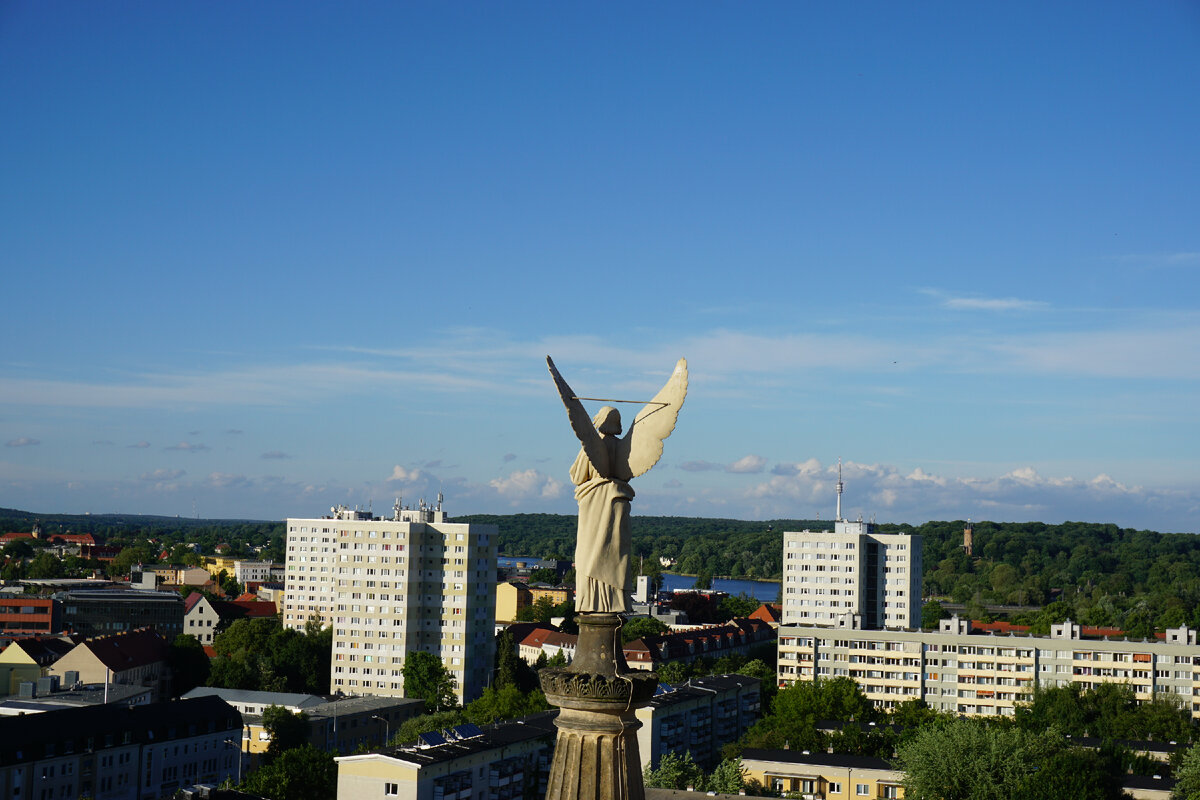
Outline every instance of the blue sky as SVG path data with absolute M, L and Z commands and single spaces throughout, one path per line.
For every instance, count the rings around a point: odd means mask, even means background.
M 918 523 L 930 519 L 1085 520 L 1172 531 L 1197 531 L 1200 514 L 1200 146 L 1200 5 L 1164 3 L 390 3 L 10 2 L 0 5 L 0 269 L 6 301 L 0 331 L 0 505 L 37 511 L 148 513 L 263 518 L 317 514 L 335 503 L 389 505 L 445 492 L 449 512 L 574 511 L 567 471 L 577 447 L 543 364 L 549 353 L 580 395 L 649 398 L 681 355 L 690 359 L 691 393 L 660 465 L 636 482 L 635 514 L 830 518 L 837 458 L 845 459 L 847 515 Z

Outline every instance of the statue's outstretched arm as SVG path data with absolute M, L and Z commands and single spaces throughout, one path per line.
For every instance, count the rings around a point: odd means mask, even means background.
M 548 367 L 567 412 L 571 426 L 593 466 L 602 474 L 607 474 L 607 455 L 599 434 L 579 399 L 557 370 L 550 356 L 546 356 Z
M 687 392 L 688 374 L 686 359 L 680 358 L 666 383 L 650 403 L 646 404 L 638 414 L 622 439 L 618 450 L 621 469 L 628 468 L 629 479 L 639 476 L 650 470 L 659 460 L 663 452 L 663 440 L 672 433 Z

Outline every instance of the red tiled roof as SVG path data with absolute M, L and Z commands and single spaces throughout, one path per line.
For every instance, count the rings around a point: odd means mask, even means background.
M 540 628 L 532 631 L 523 639 L 519 642 L 521 646 L 537 648 L 541 648 L 549 636 L 556 631 L 552 629 L 546 629 Z
M 185 599 L 185 614 L 191 611 L 200 600 L 203 599 L 203 595 L 198 592 L 192 591 Z
M 143 628 L 137 630 L 109 636 L 97 637 L 85 641 L 79 647 L 85 647 L 93 653 L 98 660 L 114 672 L 119 672 L 157 662 L 167 660 L 168 647 L 164 638 L 150 628 Z
M 231 605 L 235 606 L 241 609 L 245 612 L 245 616 L 255 618 L 275 616 L 278 612 L 274 602 L 259 600 L 244 601 L 240 600 L 229 601 Z
M 782 605 L 765 603 L 748 616 L 749 618 L 762 620 L 771 623 L 780 623 L 782 615 Z
M 262 602 L 258 596 L 251 592 L 246 592 L 236 598 L 234 602 Z

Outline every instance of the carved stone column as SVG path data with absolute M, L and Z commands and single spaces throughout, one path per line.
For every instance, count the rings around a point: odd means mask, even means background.
M 580 631 L 574 660 L 569 667 L 543 669 L 539 676 L 548 701 L 561 709 L 556 725 L 558 730 L 545 800 L 644 800 L 641 763 L 636 734 L 641 725 L 633 712 L 652 697 L 658 682 L 657 675 L 651 672 L 629 670 L 624 660 L 619 631 L 623 623 L 619 615 L 604 613 L 582 613 L 576 617 Z

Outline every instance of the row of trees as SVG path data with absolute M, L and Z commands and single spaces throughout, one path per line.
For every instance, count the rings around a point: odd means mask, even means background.
M 1147 740 L 1187 743 L 1197 737 L 1189 710 L 1166 696 L 1140 703 L 1129 685 L 1101 684 L 1091 690 L 1076 686 L 1038 689 L 1013 717 L 959 719 L 952 714 L 935 712 L 920 700 L 905 701 L 888 713 L 876 707 L 850 678 L 842 678 L 798 683 L 778 691 L 763 717 L 738 740 L 721 751 L 725 762 L 738 758 L 745 748 L 811 750 L 872 756 L 892 760 L 904 771 L 905 796 L 917 800 L 979 800 L 1010 797 L 1103 799 L 1121 797 L 1121 777 L 1130 771 L 1146 775 L 1163 767 L 1120 743 Z M 1099 748 L 1082 748 L 1073 742 L 1080 737 L 1096 737 L 1103 743 Z M 1200 789 L 1200 756 L 1184 756 L 1180 764 L 1194 762 L 1196 785 Z

